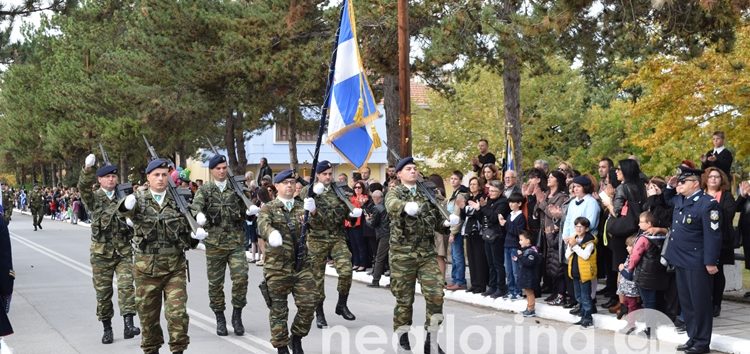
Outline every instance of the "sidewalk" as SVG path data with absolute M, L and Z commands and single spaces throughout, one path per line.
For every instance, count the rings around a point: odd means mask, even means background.
M 729 353 L 745 353 L 750 354 L 750 302 L 742 298 L 743 292 L 726 293 L 722 308 L 721 316 L 714 319 L 714 325 L 711 350 Z M 503 299 L 493 299 L 476 294 L 468 293 L 464 291 L 445 291 L 445 299 L 467 304 L 509 313 L 519 313 L 525 310 L 525 301 L 514 301 Z M 562 322 L 575 323 L 579 318 L 568 313 L 569 310 L 558 306 L 550 306 L 537 299 L 536 312 L 538 317 Z M 617 320 L 615 315 L 610 314 L 604 309 L 599 308 L 599 313 L 593 315 L 596 328 L 617 331 L 623 329 L 627 324 L 625 320 Z M 686 334 L 678 334 L 674 329 L 665 327 L 658 331 L 659 338 L 668 343 L 681 344 L 688 340 Z M 371 283 L 372 277 L 364 272 L 353 272 L 353 280 L 362 283 Z M 381 288 L 372 291 L 390 291 L 382 287 L 390 284 L 390 277 L 382 276 L 380 282 Z M 332 277 L 339 277 L 333 266 L 327 265 L 325 274 Z M 416 284 L 416 292 L 421 294 L 420 284 Z M 31 215 L 29 212 L 22 212 L 16 208 L 15 212 Z M 79 222 L 79 226 L 86 227 L 91 225 Z M 54 220 L 44 220 L 48 222 L 61 222 Z M 604 299 L 600 298 L 598 303 L 603 303 Z

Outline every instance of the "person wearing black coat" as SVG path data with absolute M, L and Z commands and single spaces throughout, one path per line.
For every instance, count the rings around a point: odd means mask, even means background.
M 372 276 L 373 276 L 372 283 L 367 287 L 378 287 L 380 279 L 385 269 L 388 258 L 390 231 L 390 223 L 383 202 L 383 192 L 375 190 L 372 195 L 373 206 L 368 210 L 372 211 L 366 214 L 366 225 L 375 230 L 375 238 L 377 241 L 377 248 Z
M 502 297 L 508 293 L 507 286 L 505 280 L 506 277 L 504 265 L 504 241 L 505 229 L 500 224 L 498 216 L 501 215 L 507 219 L 510 213 L 510 209 L 507 198 L 502 194 L 503 186 L 501 182 L 497 180 L 490 181 L 488 198 L 484 205 L 476 202 L 469 202 L 469 206 L 474 209 L 479 211 L 483 228 L 483 236 L 485 244 L 485 253 L 489 268 L 489 279 L 488 290 L 481 295 L 495 298 Z
M 0 338 L 14 333 L 7 314 L 9 310 L 11 296 L 13 291 L 13 287 L 15 276 L 13 269 L 10 237 L 7 225 L 4 220 L 0 216 Z
M 467 205 L 461 211 L 461 219 L 465 220 L 462 226 L 461 231 L 466 241 L 466 257 L 469 265 L 470 281 L 471 286 L 466 291 L 472 293 L 482 293 L 486 290 L 489 278 L 489 270 L 484 249 L 484 242 L 481 235 L 481 213 Z M 477 177 L 472 177 L 469 182 L 469 188 L 470 192 L 467 196 L 467 202 L 472 202 L 481 203 L 485 197 L 482 192 L 483 187 Z
M 724 132 L 720 131 L 713 132 L 712 141 L 714 148 L 701 156 L 701 169 L 705 170 L 710 167 L 716 167 L 723 171 L 727 176 L 731 184 L 732 179 L 731 174 L 731 167 L 733 160 L 732 153 L 724 147 L 725 137 Z
M 742 243 L 745 257 L 745 268 L 750 270 L 750 180 L 746 181 L 741 181 L 739 188 L 739 195 L 736 201 L 737 206 L 736 211 L 740 214 L 738 226 L 738 232 L 742 239 Z M 750 298 L 750 292 L 747 292 L 744 297 L 746 298 Z

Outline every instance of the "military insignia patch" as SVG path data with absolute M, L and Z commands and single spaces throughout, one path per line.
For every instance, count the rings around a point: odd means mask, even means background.
M 536 258 L 532 255 L 529 255 L 528 258 L 531 262 L 532 261 Z
M 711 229 L 716 230 L 718 230 L 719 226 L 719 223 L 717 222 L 711 222 L 710 225 Z
M 711 210 L 710 213 L 710 220 L 714 221 L 718 221 L 719 219 L 719 211 L 717 210 Z

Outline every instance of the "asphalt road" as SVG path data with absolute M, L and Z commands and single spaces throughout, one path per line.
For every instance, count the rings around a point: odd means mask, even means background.
M 10 226 L 15 270 L 17 275 L 10 315 L 16 334 L 5 338 L 6 343 L 18 354 L 118 353 L 140 353 L 140 336 L 125 341 L 122 336 L 122 320 L 117 311 L 113 322 L 115 342 L 109 345 L 100 344 L 101 326 L 95 315 L 95 296 L 92 284 L 89 260 L 89 228 L 46 219 L 42 224 L 45 229 L 34 232 L 29 216 L 15 214 Z M 439 335 L 441 346 L 449 353 L 638 353 L 674 352 L 674 348 L 661 348 L 653 341 L 647 341 L 641 336 L 626 336 L 594 329 L 583 330 L 566 323 L 533 318 L 524 319 L 518 315 L 447 301 L 444 308 L 446 319 Z M 392 313 L 395 299 L 387 289 L 371 289 L 360 283 L 353 285 L 348 305 L 358 320 L 350 322 L 334 314 L 336 298 L 336 278 L 328 277 L 326 281 L 327 299 L 325 305 L 330 329 L 318 330 L 314 324 L 309 335 L 302 340 L 307 353 L 393 353 Z M 189 332 L 191 343 L 186 353 L 275 353 L 269 342 L 270 334 L 266 307 L 257 288 L 262 272 L 262 268 L 250 263 L 248 301 L 243 316 L 247 334 L 240 336 L 219 337 L 215 334 L 214 316 L 208 307 L 207 285 L 204 254 L 200 251 L 189 251 L 191 281 L 188 285 L 190 325 Z M 414 305 L 414 323 L 416 328 L 412 337 L 415 353 L 421 353 L 421 326 L 424 320 L 424 299 L 418 295 Z M 290 315 L 296 311 L 290 296 Z M 229 299 L 230 287 L 228 282 L 225 291 Z M 230 305 L 225 313 L 228 319 L 231 315 Z M 169 348 L 165 345 L 160 352 L 167 353 Z M 166 334 L 166 324 L 162 318 L 162 326 Z

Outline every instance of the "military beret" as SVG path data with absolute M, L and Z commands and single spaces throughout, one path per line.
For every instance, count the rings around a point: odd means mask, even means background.
M 587 186 L 591 185 L 591 181 L 588 177 L 584 176 L 578 176 L 574 178 L 573 177 L 572 183 L 574 183 L 583 186 Z
M 332 168 L 332 164 L 328 161 L 327 160 L 323 160 L 318 163 L 315 170 L 316 173 L 320 173 Z
M 398 172 L 402 170 L 405 166 L 410 164 L 414 164 L 414 160 L 413 157 L 406 157 L 399 160 L 399 161 L 396 166 L 396 172 Z
M 276 184 L 281 183 L 287 179 L 293 179 L 295 178 L 294 174 L 294 170 L 290 169 L 281 172 L 276 175 L 273 180 L 274 184 Z
M 680 173 L 678 177 L 678 181 L 683 181 L 689 177 L 694 176 L 701 176 L 703 172 L 703 171 L 699 169 L 695 169 L 684 167 L 678 167 L 680 171 Z
M 161 158 L 153 160 L 147 165 L 145 171 L 146 174 L 149 174 L 154 170 L 158 168 L 168 168 L 169 166 L 169 162 L 164 159 Z
M 109 164 L 111 165 L 106 165 L 98 169 L 96 172 L 97 177 L 103 177 L 110 174 L 116 174 L 118 169 L 117 170 L 117 166 L 113 165 Z
M 226 156 L 216 154 L 209 161 L 208 165 L 209 169 L 214 169 L 215 167 L 221 163 L 226 163 Z

